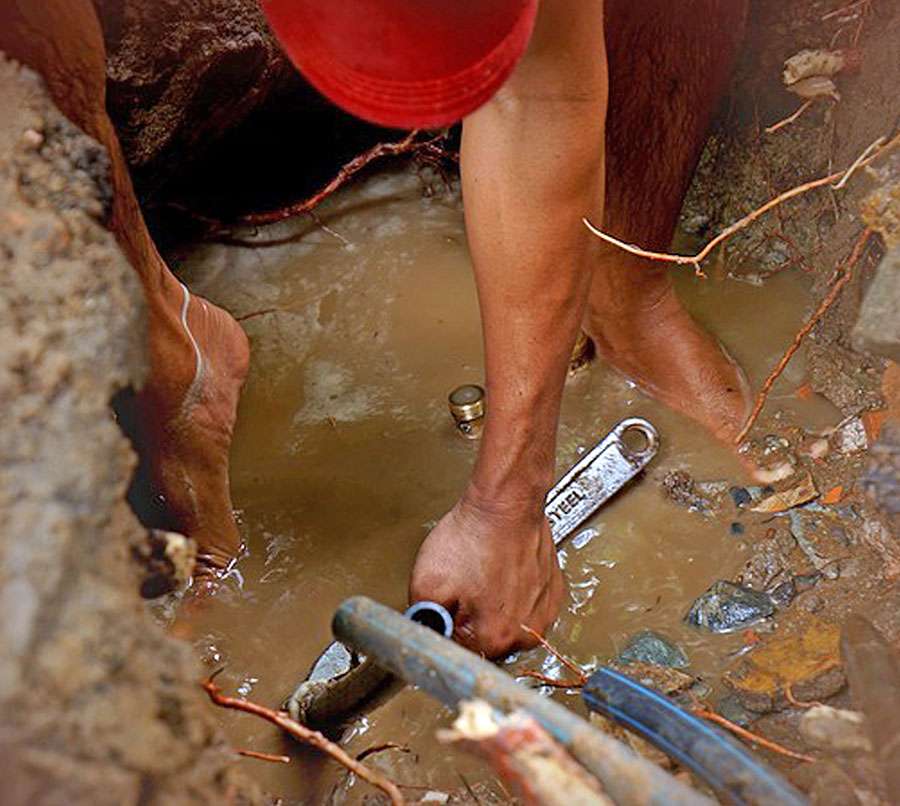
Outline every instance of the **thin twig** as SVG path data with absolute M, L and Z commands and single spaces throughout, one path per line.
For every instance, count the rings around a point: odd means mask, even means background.
M 226 708 L 242 711 L 256 715 L 280 727 L 298 739 L 315 747 L 328 755 L 364 780 L 386 793 L 394 806 L 404 806 L 405 800 L 397 786 L 384 776 L 362 764 L 344 751 L 340 746 L 329 740 L 319 732 L 312 730 L 289 717 L 286 712 L 273 710 L 249 701 L 224 695 L 215 683 L 214 675 L 200 684 L 214 704 Z
M 835 302 L 842 289 L 852 279 L 855 266 L 873 230 L 865 229 L 859 238 L 845 266 L 843 274 L 836 280 L 816 311 L 796 334 L 793 341 L 769 375 L 758 395 L 752 410 L 734 441 L 736 445 L 743 442 L 756 420 L 764 405 L 771 387 L 787 365 L 810 331 Z
M 705 709 L 698 709 L 693 712 L 700 717 L 716 723 L 726 728 L 742 738 L 760 746 L 790 758 L 809 763 L 815 762 L 816 758 L 786 748 L 779 744 L 769 740 L 732 722 L 719 714 Z
M 771 134 L 788 125 L 789 125 L 798 119 L 813 103 L 812 99 L 806 101 L 793 113 L 787 117 L 768 127 L 764 130 L 766 134 Z
M 578 665 L 570 660 L 548 642 L 542 635 L 532 628 L 522 623 L 521 628 L 530 635 L 535 638 L 538 642 L 561 662 L 571 671 L 575 674 L 582 685 L 587 681 L 587 677 Z
M 586 684 L 582 681 L 567 681 L 550 678 L 534 670 L 525 670 L 516 674 L 517 677 L 523 677 L 537 680 L 544 685 L 556 688 L 564 688 L 566 689 L 581 688 Z
M 790 199 L 842 179 L 853 170 L 870 163 L 892 144 L 888 143 L 862 159 L 858 159 L 847 169 L 833 173 L 802 184 L 780 194 L 729 226 L 712 239 L 695 255 L 679 255 L 649 251 L 622 241 L 596 228 L 584 217 L 583 222 L 591 232 L 599 238 L 627 252 L 647 259 L 693 266 L 697 275 L 704 276 L 700 264 L 716 247 L 733 234 L 747 226 L 765 213 Z
M 250 758 L 286 764 L 290 762 L 290 757 L 286 755 L 271 754 L 262 752 L 244 749 L 236 749 L 235 752 L 239 755 Z

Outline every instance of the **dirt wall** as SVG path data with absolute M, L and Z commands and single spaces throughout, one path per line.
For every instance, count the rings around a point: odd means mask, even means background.
M 145 535 L 123 500 L 135 459 L 110 412 L 109 402 L 118 389 L 138 383 L 144 371 L 143 312 L 136 277 L 103 225 L 109 200 L 106 153 L 56 112 L 37 77 L 0 56 L 0 256 L 0 533 L 0 775 L 3 804 L 127 804 L 238 802 L 243 800 L 194 681 L 200 675 L 187 647 L 169 638 L 150 620 L 139 597 L 131 550 Z

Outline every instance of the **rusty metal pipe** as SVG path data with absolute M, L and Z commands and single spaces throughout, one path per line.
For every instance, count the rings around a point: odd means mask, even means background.
M 561 705 L 518 683 L 496 666 L 433 631 L 411 621 L 401 614 L 366 597 L 357 596 L 344 601 L 335 612 L 332 627 L 336 638 L 408 683 L 414 684 L 454 709 L 462 700 L 483 699 L 502 712 L 522 710 L 530 714 L 573 754 L 577 760 L 598 779 L 613 799 L 624 806 L 712 806 L 713 802 L 616 741 Z

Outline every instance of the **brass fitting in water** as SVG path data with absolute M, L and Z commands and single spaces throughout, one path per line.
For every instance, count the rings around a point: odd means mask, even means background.
M 480 385 L 468 384 L 456 388 L 448 395 L 449 408 L 459 433 L 470 440 L 480 438 L 483 427 L 485 408 L 485 391 Z

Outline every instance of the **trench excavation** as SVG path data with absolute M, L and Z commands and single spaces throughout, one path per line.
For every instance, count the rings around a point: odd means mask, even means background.
M 3 367 L 25 384 L 0 442 L 0 507 L 19 531 L 38 533 L 25 563 L 8 529 L 0 546 L 0 592 L 17 629 L 0 628 L 3 719 L 23 738 L 7 738 L 14 803 L 66 791 L 69 802 L 93 802 L 108 783 L 108 802 L 259 802 L 361 804 L 403 797 L 408 803 L 518 803 L 490 763 L 473 752 L 455 711 L 417 688 L 399 686 L 323 731 L 347 755 L 375 773 L 370 781 L 257 717 L 208 704 L 197 681 L 222 704 L 236 697 L 275 713 L 331 641 L 332 615 L 348 597 L 363 595 L 403 611 L 417 547 L 465 486 L 479 445 L 455 427 L 446 398 L 459 385 L 484 383 L 479 311 L 465 231 L 457 162 L 458 132 L 397 133 L 355 123 L 299 83 L 248 3 L 227 25 L 216 12 L 224 56 L 209 66 L 184 58 L 181 70 L 210 70 L 194 88 L 159 73 L 186 96 L 166 104 L 133 83 L 145 57 L 136 8 L 128 2 L 99 5 L 107 41 L 108 101 L 152 232 L 165 260 L 186 288 L 230 312 L 250 338 L 251 360 L 231 447 L 231 493 L 242 549 L 208 597 L 189 585 L 192 542 L 144 527 L 172 528 L 138 472 L 128 497 L 144 526 L 123 503 L 133 462 L 105 407 L 112 398 L 123 430 L 132 428 L 128 400 L 142 378 L 140 301 L 115 248 L 98 264 L 106 165 L 48 103 L 38 81 L 0 62 L 0 93 L 20 111 L 0 128 L 0 194 L 11 211 L 0 216 L 0 244 L 11 256 L 4 296 L 16 314 Z M 683 305 L 744 370 L 757 405 L 741 452 L 657 402 L 595 357 L 566 381 L 557 452 L 557 478 L 624 417 L 646 418 L 660 434 L 660 451 L 640 475 L 563 541 L 559 555 L 568 588 L 561 614 L 537 647 L 502 660 L 498 668 L 590 722 L 705 798 L 711 791 L 675 760 L 585 706 L 581 693 L 633 678 L 690 712 L 711 730 L 739 741 L 757 759 L 815 804 L 888 804 L 898 795 L 891 741 L 900 720 L 891 698 L 898 678 L 900 353 L 895 336 L 897 235 L 900 12 L 890 0 L 839 3 L 762 1 L 754 8 L 744 50 L 687 195 L 671 252 L 690 256 L 747 214 L 752 219 L 701 262 L 673 267 Z M 66 303 L 32 307 L 52 254 L 54 277 L 71 276 L 77 300 L 110 298 L 86 341 Z M 846 65 L 798 98 L 782 85 L 782 62 L 804 48 L 841 53 Z M 98 450 L 101 462 L 81 479 L 55 466 L 51 438 L 68 458 Z M 34 320 L 48 323 L 39 373 L 22 370 Z M 241 99 L 224 102 L 233 75 L 254 76 Z M 758 217 L 753 211 L 808 184 L 816 185 Z M 61 502 L 58 527 L 33 515 Z M 95 266 L 114 267 L 111 286 L 97 285 Z M 68 405 L 71 393 L 91 402 L 90 412 Z

